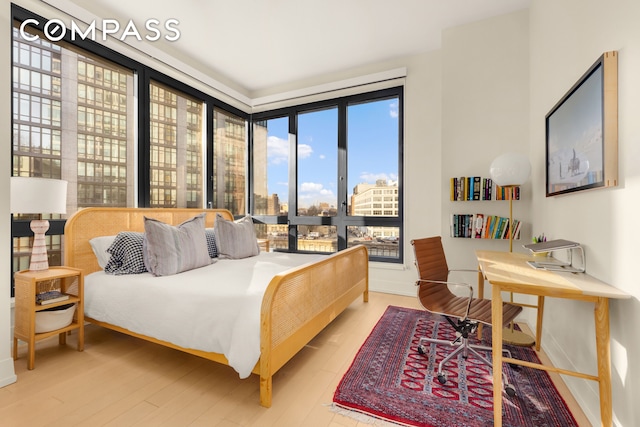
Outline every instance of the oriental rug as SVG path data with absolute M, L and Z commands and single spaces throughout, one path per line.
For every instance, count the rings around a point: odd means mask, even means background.
M 465 361 L 461 355 L 444 366 L 448 381 L 442 386 L 437 379 L 437 365 L 454 347 L 430 345 L 427 354 L 421 355 L 418 351 L 419 338 L 427 336 L 453 341 L 456 331 L 440 316 L 432 315 L 422 310 L 389 306 L 360 349 L 350 367 L 339 384 L 333 398 L 334 406 L 401 425 L 439 427 L 484 427 L 493 424 L 493 390 L 491 370 L 471 354 Z M 516 396 L 510 397 L 503 391 L 503 426 L 568 427 L 577 425 L 565 402 L 553 384 L 547 372 L 523 367 L 514 367 L 504 364 L 503 370 L 508 380 L 516 388 Z M 539 359 L 532 348 L 506 346 L 514 358 L 539 363 Z M 491 328 L 485 326 L 482 345 L 491 346 Z

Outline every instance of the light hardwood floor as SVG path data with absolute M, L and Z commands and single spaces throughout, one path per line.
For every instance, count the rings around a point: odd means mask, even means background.
M 294 427 L 301 426 L 348 427 L 367 425 L 331 411 L 330 405 L 335 388 L 361 345 L 388 305 L 419 308 L 416 298 L 370 292 L 370 303 L 356 301 L 293 359 L 275 375 L 273 382 L 273 406 L 268 409 L 259 406 L 258 379 L 255 375 L 242 381 L 231 368 L 91 325 L 86 327 L 85 352 L 76 352 L 74 334 L 67 339 L 68 346 L 59 347 L 56 337 L 39 342 L 36 348 L 35 370 L 29 372 L 26 367 L 26 346 L 21 345 L 15 367 L 18 378 L 16 383 L 0 389 L 0 426 L 219 426 Z M 558 385 L 581 427 L 591 425 L 561 381 Z M 547 364 L 544 353 L 539 356 Z

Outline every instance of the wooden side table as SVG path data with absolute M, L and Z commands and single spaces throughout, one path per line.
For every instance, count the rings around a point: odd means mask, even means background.
M 35 353 L 35 342 L 58 334 L 60 346 L 66 344 L 66 334 L 70 331 L 78 329 L 78 340 L 77 347 L 79 352 L 84 350 L 84 323 L 83 290 L 84 286 L 82 270 L 74 268 L 61 266 L 63 267 L 51 267 L 47 270 L 35 271 L 26 270 L 15 273 L 15 322 L 13 344 L 13 356 L 14 360 L 18 358 L 18 339 L 28 343 L 28 370 L 34 369 Z M 36 333 L 36 313 L 51 308 L 58 307 L 75 302 L 76 308 L 72 321 L 69 325 L 46 332 Z M 36 302 L 37 294 L 51 290 L 56 290 L 69 297 L 68 299 L 48 304 L 40 304 Z

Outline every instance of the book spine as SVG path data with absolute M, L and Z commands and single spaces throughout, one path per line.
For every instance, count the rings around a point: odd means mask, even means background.
M 479 177 L 473 177 L 473 200 L 480 200 L 481 188 L 480 189 L 481 182 L 481 178 Z

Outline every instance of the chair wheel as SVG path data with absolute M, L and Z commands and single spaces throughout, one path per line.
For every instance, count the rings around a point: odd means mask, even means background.
M 441 373 L 440 372 L 437 376 L 437 378 L 441 385 L 444 385 L 447 381 L 446 375 Z
M 516 391 L 514 387 L 510 384 L 508 384 L 505 386 L 505 390 L 507 394 L 509 397 L 513 397 L 516 395 Z
M 427 354 L 426 350 L 425 350 L 424 346 L 420 345 L 419 345 L 417 349 L 418 349 L 418 353 L 421 355 L 423 355 Z

